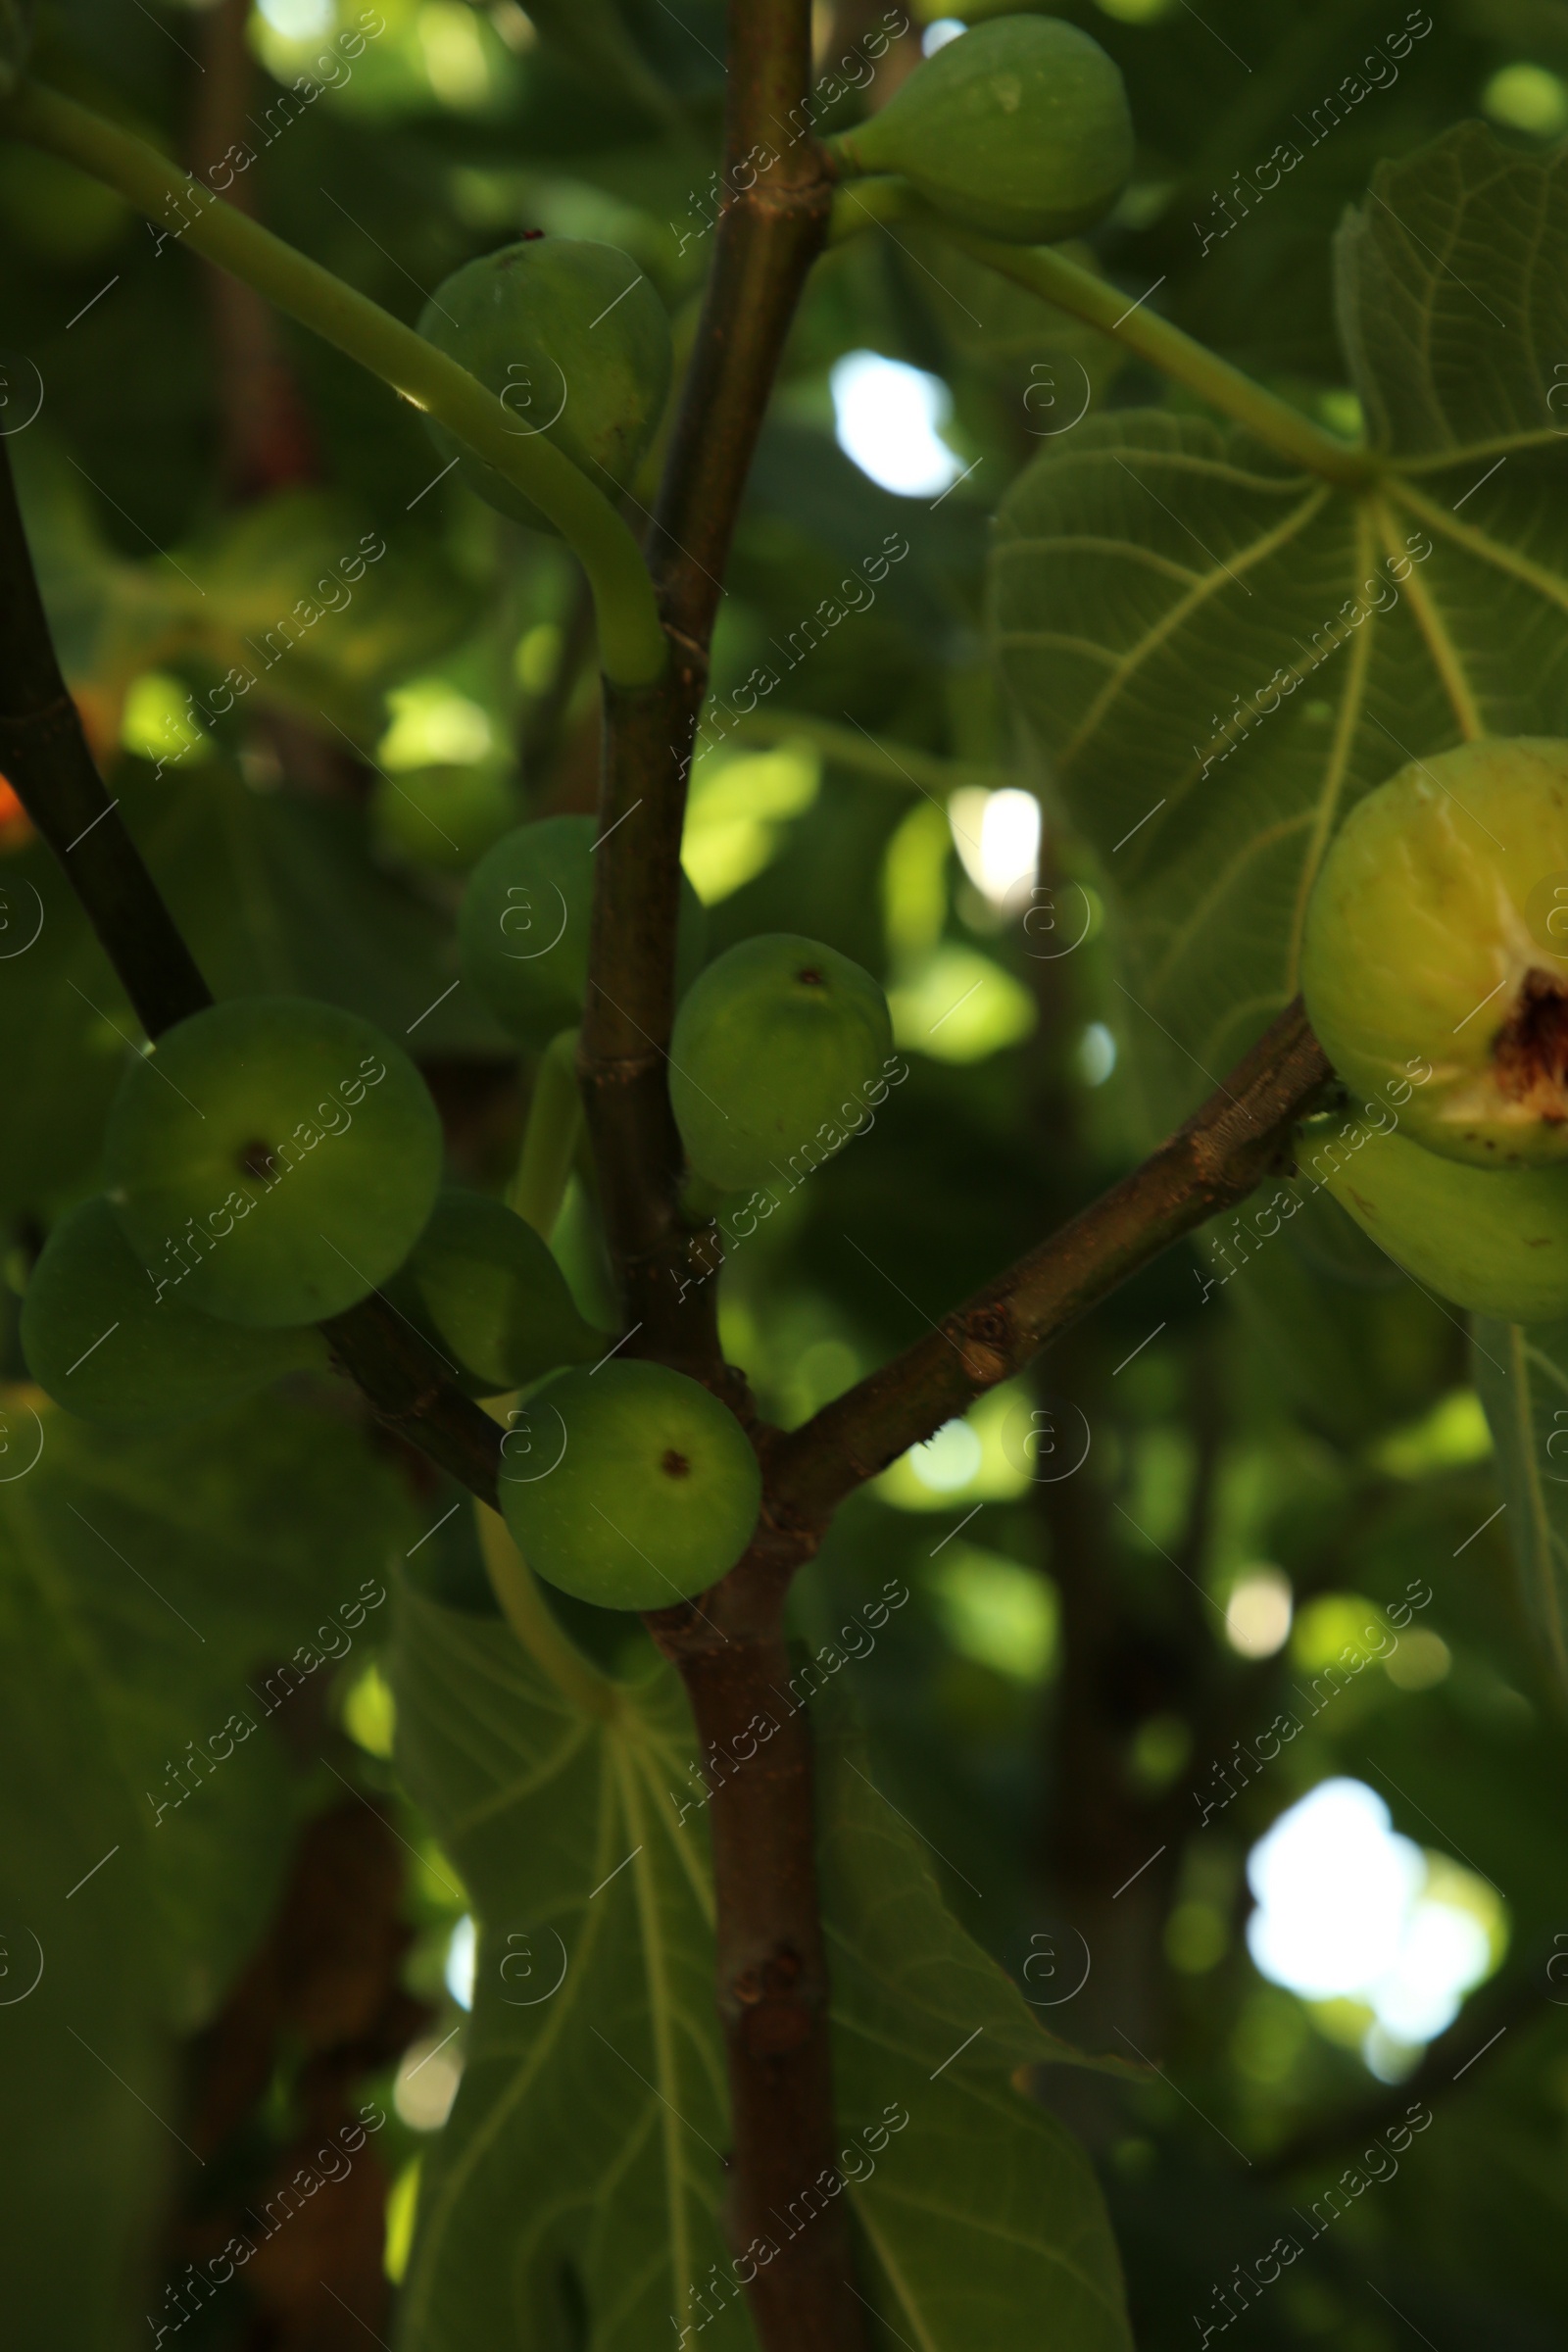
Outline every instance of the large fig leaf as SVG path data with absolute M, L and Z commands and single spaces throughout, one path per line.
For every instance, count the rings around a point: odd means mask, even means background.
M 910 2124 L 853 2193 L 853 2210 L 868 2247 L 867 2290 L 887 2324 L 889 2346 L 904 2338 L 939 2352 L 1012 2352 L 1022 2342 L 1049 2352 L 1129 2352 L 1118 2260 L 1089 2161 L 1061 2125 L 1015 2086 L 1014 2071 L 1077 2055 L 1046 2033 L 1013 1985 L 946 1909 L 924 1849 L 873 1779 L 844 1713 L 818 1739 L 818 1803 L 821 1895 L 832 1984 L 836 2104 L 845 2135 L 893 2109 L 907 2112 Z
M 719 2229 L 727 2138 L 725 2082 L 713 2007 L 712 1903 L 704 1810 L 693 1802 L 697 1742 L 678 1683 L 667 1672 L 627 1690 L 610 1722 L 580 1712 L 497 1620 L 456 1613 L 404 1590 L 394 1655 L 401 1769 L 469 1886 L 481 1928 L 466 2069 L 450 2123 L 426 2163 L 415 2247 L 399 2316 L 404 2352 L 449 2352 L 480 2342 L 506 2352 L 637 2352 L 688 2325 L 739 2352 L 754 2341 Z M 1002 1975 L 945 1911 L 914 1838 L 831 1739 L 821 1750 L 818 1795 L 825 1920 L 830 1939 L 838 2107 L 849 2199 L 862 2245 L 860 2291 L 887 2320 L 886 2342 L 915 2341 L 927 2352 L 1122 2352 L 1129 2345 L 1115 2256 L 1088 2162 L 1057 2124 L 1010 2084 L 1016 2067 L 1062 2055 Z
M 146 2341 L 142 2314 L 157 2298 L 135 2250 L 154 2241 L 158 2206 L 184 2155 L 172 2038 L 204 2023 L 266 1925 L 305 1790 L 269 1717 L 285 1704 L 284 1659 L 300 1681 L 331 1674 L 325 1654 L 374 1640 L 382 1615 L 361 1587 L 387 1592 L 388 1560 L 411 1541 L 399 1485 L 351 1429 L 271 1397 L 169 1439 L 124 1444 L 74 1422 L 33 1392 L 7 1392 L 0 1416 L 0 1664 L 8 1696 L 0 1718 L 0 2200 L 7 2217 L 6 2307 L 17 2338 L 47 2352 Z
M 1365 206 L 1348 217 L 1337 245 L 1339 304 L 1348 367 L 1366 417 L 1376 474 L 1359 490 L 1299 473 L 1239 429 L 1158 411 L 1092 418 L 1039 457 L 1003 503 L 993 560 L 993 608 L 1001 660 L 1075 822 L 1094 845 L 1117 906 L 1130 1030 L 1167 1120 L 1218 1076 L 1295 989 L 1306 895 L 1328 843 L 1350 805 L 1404 763 L 1483 734 L 1568 734 L 1568 154 L 1537 162 L 1469 124 L 1375 175 Z

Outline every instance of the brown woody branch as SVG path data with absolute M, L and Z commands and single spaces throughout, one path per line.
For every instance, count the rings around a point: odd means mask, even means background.
M 716 1899 L 715 1978 L 730 2094 L 731 2165 L 725 2227 L 737 2257 L 759 2237 L 778 2250 L 758 2269 L 747 2295 L 763 2352 L 865 2352 L 863 2307 L 849 2288 L 854 2261 L 843 2201 L 816 2212 L 810 2228 L 788 2236 L 779 2224 L 809 2184 L 834 2176 L 837 2158 L 828 2023 L 829 1989 L 816 1885 L 812 1741 L 807 1713 L 784 1697 L 792 1669 L 782 1629 L 783 1600 L 791 1578 L 815 1545 L 771 1524 L 765 1511 L 751 1551 L 699 1605 L 674 1608 L 649 1617 L 650 1632 L 683 1676 L 710 1781 L 710 1820 Z M 723 1760 L 750 1756 L 740 1771 Z
M 0 442 L 0 768 L 35 827 L 53 851 L 149 1038 L 212 1004 L 212 995 L 94 762 L 55 654 L 19 509 L 8 455 Z M 477 1405 L 444 1380 L 437 1361 L 420 1337 L 376 1296 L 321 1326 L 338 1358 L 363 1389 L 377 1416 L 494 1505 L 501 1432 Z
M 781 1443 L 770 1479 L 778 1507 L 804 1526 L 820 1526 L 844 1496 L 1003 1380 L 1022 1370 L 1047 1343 L 1174 1242 L 1246 1195 L 1285 1159 L 1292 1128 L 1332 1075 L 1298 998 L 1283 1012 L 1194 1116 L 1126 1178 L 899 1356 L 838 1397 Z
M 672 653 L 665 678 L 646 690 L 608 693 L 589 990 L 578 1056 L 587 1123 L 594 1145 L 605 1225 L 636 1348 L 721 1378 L 711 1284 L 688 1283 L 690 1236 L 678 1210 L 682 1153 L 668 1103 L 666 1069 L 673 1004 L 680 846 L 688 769 L 707 682 L 708 647 L 746 480 L 799 295 L 826 236 L 832 186 L 817 143 L 792 128 L 811 73 L 808 0 L 730 0 L 723 206 L 698 333 L 675 423 L 651 538 L 650 562 Z
M 730 0 L 723 204 L 707 293 L 651 536 L 650 563 L 672 654 L 664 679 L 634 694 L 609 690 L 588 998 L 578 1061 L 605 1222 L 635 1349 L 678 1364 L 729 1392 L 713 1315 L 716 1284 L 691 1281 L 694 1239 L 680 1213 L 682 1155 L 667 1091 L 686 780 L 707 681 L 708 647 L 745 483 L 800 292 L 826 234 L 832 188 L 816 143 L 791 127 L 810 78 L 810 0 Z M 733 2167 L 727 2223 L 735 2252 L 776 2233 L 769 2207 L 785 2210 L 836 2161 L 826 1979 L 816 1891 L 810 1744 L 803 1716 L 780 1731 L 754 1771 L 715 1781 L 710 1811 L 716 1899 L 716 1984 L 730 2085 Z M 661 1612 L 650 1629 L 680 1668 L 706 1754 L 725 1753 L 788 1677 L 782 1602 L 801 1548 L 763 1524 L 755 1548 L 697 1612 Z M 852 2252 L 843 2207 L 836 2203 L 755 2273 L 748 2298 L 764 2352 L 864 2352 L 864 2312 L 850 2287 Z

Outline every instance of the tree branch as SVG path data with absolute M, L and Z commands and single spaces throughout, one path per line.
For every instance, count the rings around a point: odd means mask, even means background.
M 730 0 L 723 194 L 712 263 L 680 411 L 671 436 L 649 559 L 667 625 L 705 649 L 710 635 L 733 532 L 759 434 L 801 289 L 827 237 L 833 184 L 821 148 L 791 117 L 803 116 L 810 70 L 810 10 L 802 0 Z
M 782 1631 L 782 1605 L 790 1580 L 814 1544 L 769 1523 L 766 1513 L 748 1556 L 702 1602 L 649 1616 L 650 1632 L 683 1674 L 711 1793 L 709 1810 L 716 1899 L 716 1984 L 730 2093 L 732 2168 L 725 2224 L 737 2256 L 759 2236 L 778 2249 L 750 2282 L 747 2299 L 763 2352 L 865 2352 L 863 2308 L 849 2288 L 854 2259 L 843 2199 L 816 2212 L 810 2228 L 785 2238 L 778 2223 L 810 2184 L 835 2174 L 837 2154 L 828 2022 L 829 1989 L 817 1896 L 812 1746 L 807 1712 L 785 1697 L 791 1667 Z
M 62 676 L 40 597 L 16 493 L 8 449 L 0 441 L 0 769 L 54 855 L 104 946 L 149 1037 L 212 1003 L 211 993 L 172 917 L 116 804 L 107 794 L 87 744 L 79 716 Z
M 777 1504 L 807 1526 L 820 1526 L 843 1497 L 997 1384 L 1021 1370 L 1048 1342 L 1178 1239 L 1246 1195 L 1279 1162 L 1293 1127 L 1332 1073 L 1297 999 L 1191 1119 L 1124 1180 L 899 1356 L 820 1410 L 780 1444 L 771 1478 Z
M 685 768 L 707 679 L 706 655 L 674 638 L 666 676 L 652 687 L 628 690 L 605 687 L 602 775 L 586 1002 L 576 1059 L 584 1112 L 599 1180 L 599 1202 L 627 1330 L 636 1330 L 635 1351 L 686 1363 L 696 1372 L 719 1363 L 711 1286 L 689 1284 L 689 1236 L 678 1208 L 684 1155 L 669 1102 L 666 1069 L 673 1017 Z
M 0 768 L 60 864 L 150 1039 L 213 1004 L 212 995 L 92 760 L 77 712 L 59 668 L 18 505 L 8 453 L 0 441 Z M 501 1432 L 476 1404 L 444 1380 L 437 1360 L 418 1334 L 376 1295 L 320 1326 L 336 1355 L 363 1390 L 378 1418 L 494 1505 Z
M 585 1110 L 599 1172 L 601 1204 L 629 1325 L 639 1325 L 638 1349 L 720 1372 L 711 1284 L 689 1282 L 691 1238 L 678 1210 L 682 1155 L 668 1102 L 665 1068 L 672 1017 L 681 833 L 693 739 L 707 685 L 707 649 L 750 466 L 800 292 L 826 236 L 832 189 L 819 147 L 788 120 L 801 111 L 811 68 L 808 0 L 731 0 L 722 213 L 697 338 L 668 453 L 649 555 L 673 662 L 654 686 L 607 691 L 601 823 L 587 1006 L 578 1056 Z
M 650 687 L 606 689 L 604 766 L 588 994 L 578 1063 L 605 1222 L 636 1348 L 691 1369 L 745 1409 L 721 1362 L 711 1284 L 691 1281 L 694 1241 L 679 1213 L 682 1152 L 670 1109 L 665 1068 L 672 1020 L 685 783 L 707 680 L 707 650 L 746 479 L 801 288 L 826 235 L 831 190 L 818 148 L 788 121 L 803 105 L 810 70 L 810 0 L 731 0 L 723 203 L 707 295 L 652 532 L 650 561 L 673 658 L 666 676 Z M 782 1626 L 783 1599 L 804 1546 L 765 1521 L 752 1551 L 701 1604 L 651 1616 L 649 1629 L 681 1671 L 707 1758 L 727 1756 L 760 1716 L 776 1727 L 745 1773 L 710 1768 L 718 2008 L 726 2044 L 733 2152 L 728 2227 L 734 2251 L 779 2234 L 770 2208 L 783 2212 L 836 2163 L 826 1972 L 818 1909 L 809 1732 L 777 1698 L 789 1672 Z M 864 2352 L 864 2315 L 851 2288 L 853 2254 L 843 2206 L 836 2201 L 754 2273 L 748 2299 L 764 2352 Z

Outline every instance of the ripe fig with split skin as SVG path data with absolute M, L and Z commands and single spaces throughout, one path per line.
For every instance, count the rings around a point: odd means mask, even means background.
M 1548 739 L 1486 739 L 1411 762 L 1352 808 L 1327 854 L 1308 903 L 1300 982 L 1308 1014 L 1328 1056 L 1354 1093 L 1391 1093 L 1422 1061 L 1433 1074 L 1411 1093 L 1400 1113 L 1404 1134 L 1433 1152 L 1482 1168 L 1520 1168 L 1568 1159 L 1568 742 Z

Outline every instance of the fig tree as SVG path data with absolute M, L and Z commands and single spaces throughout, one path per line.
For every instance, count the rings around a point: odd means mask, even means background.
M 1128 178 L 1134 156 L 1133 129 L 1120 70 L 1087 32 L 1055 16 L 1009 15 L 983 24 L 945 44 L 917 67 L 879 112 L 826 142 L 849 172 L 901 174 L 930 206 L 971 230 L 1007 242 L 1049 243 L 1076 235 L 1107 214 Z
M 615 1358 L 593 1371 L 574 1369 L 558 1375 L 532 1394 L 503 1445 L 500 1487 L 504 1516 L 525 1559 L 540 1576 L 583 1600 L 620 1609 L 658 1609 L 701 1592 L 733 1565 L 752 1537 L 762 1493 L 759 1461 L 739 1422 L 710 1392 L 680 1372 L 653 1363 Z
M 426 1222 L 439 1184 L 443 1140 L 436 1108 L 414 1063 L 370 1022 L 313 999 L 257 997 L 225 1001 L 177 1024 L 129 1066 L 111 1106 L 104 1152 L 109 1200 L 131 1247 L 152 1278 L 154 1292 L 231 1322 L 262 1327 L 300 1326 L 335 1314 L 367 1296 L 403 1262 Z
M 1361 1228 L 1415 1280 L 1460 1307 L 1514 1322 L 1554 1321 L 1568 1315 L 1568 1170 L 1530 1167 L 1494 1173 L 1441 1156 L 1395 1131 L 1366 1137 L 1357 1149 L 1348 1149 L 1339 1120 L 1325 1119 L 1303 1127 L 1298 1152 Z
M 630 256 L 599 241 L 535 236 L 468 262 L 440 284 L 420 315 L 417 330 L 499 397 L 519 436 L 544 432 L 599 488 L 612 497 L 627 487 L 659 424 L 670 387 L 671 350 L 666 315 L 652 286 Z M 542 532 L 556 527 L 520 491 L 433 420 L 427 420 L 431 438 L 445 463 L 457 458 L 460 478 L 498 511 Z
M 1568 743 L 1543 739 L 1478 741 L 1407 765 L 1353 808 L 1327 854 L 1308 903 L 1301 972 L 1306 1008 L 1326 1053 L 1352 1090 L 1372 1095 L 1425 1060 L 1433 1075 L 1416 1089 L 1402 1114 L 1407 1135 L 1437 1153 L 1495 1170 L 1568 1158 Z
M 669 1081 L 673 1109 L 692 1168 L 710 1184 L 728 1191 L 761 1186 L 774 1177 L 807 1173 L 872 1117 L 870 1104 L 883 1097 L 893 1035 L 885 996 L 869 972 L 829 947 L 797 935 L 772 933 L 740 942 L 705 969 L 680 1004 L 671 1041 Z
M 439 1194 L 431 1218 L 392 1287 L 391 1296 L 467 1374 L 476 1394 L 487 1396 L 530 1384 L 562 1366 L 597 1360 L 612 1343 L 610 1337 L 591 1328 L 578 1313 L 564 1277 L 544 1239 L 503 1202 L 482 1194 L 448 1187 Z
M 79 1203 L 57 1222 L 28 1279 L 20 1320 L 22 1348 L 31 1375 L 59 1405 L 85 1421 L 127 1431 L 156 1431 L 202 1417 L 294 1370 L 327 1361 L 324 1344 L 314 1330 L 249 1330 L 196 1311 L 175 1292 L 157 1297 L 154 1283 L 128 1245 L 107 1200 L 101 1197 Z
M 459 947 L 464 973 L 518 1041 L 543 1049 L 555 1034 L 581 1021 L 586 991 L 594 846 L 600 834 L 596 819 L 566 814 L 514 827 L 485 853 L 472 871 L 459 917 Z M 676 981 L 677 993 L 700 966 L 706 923 L 702 904 L 683 875 Z

